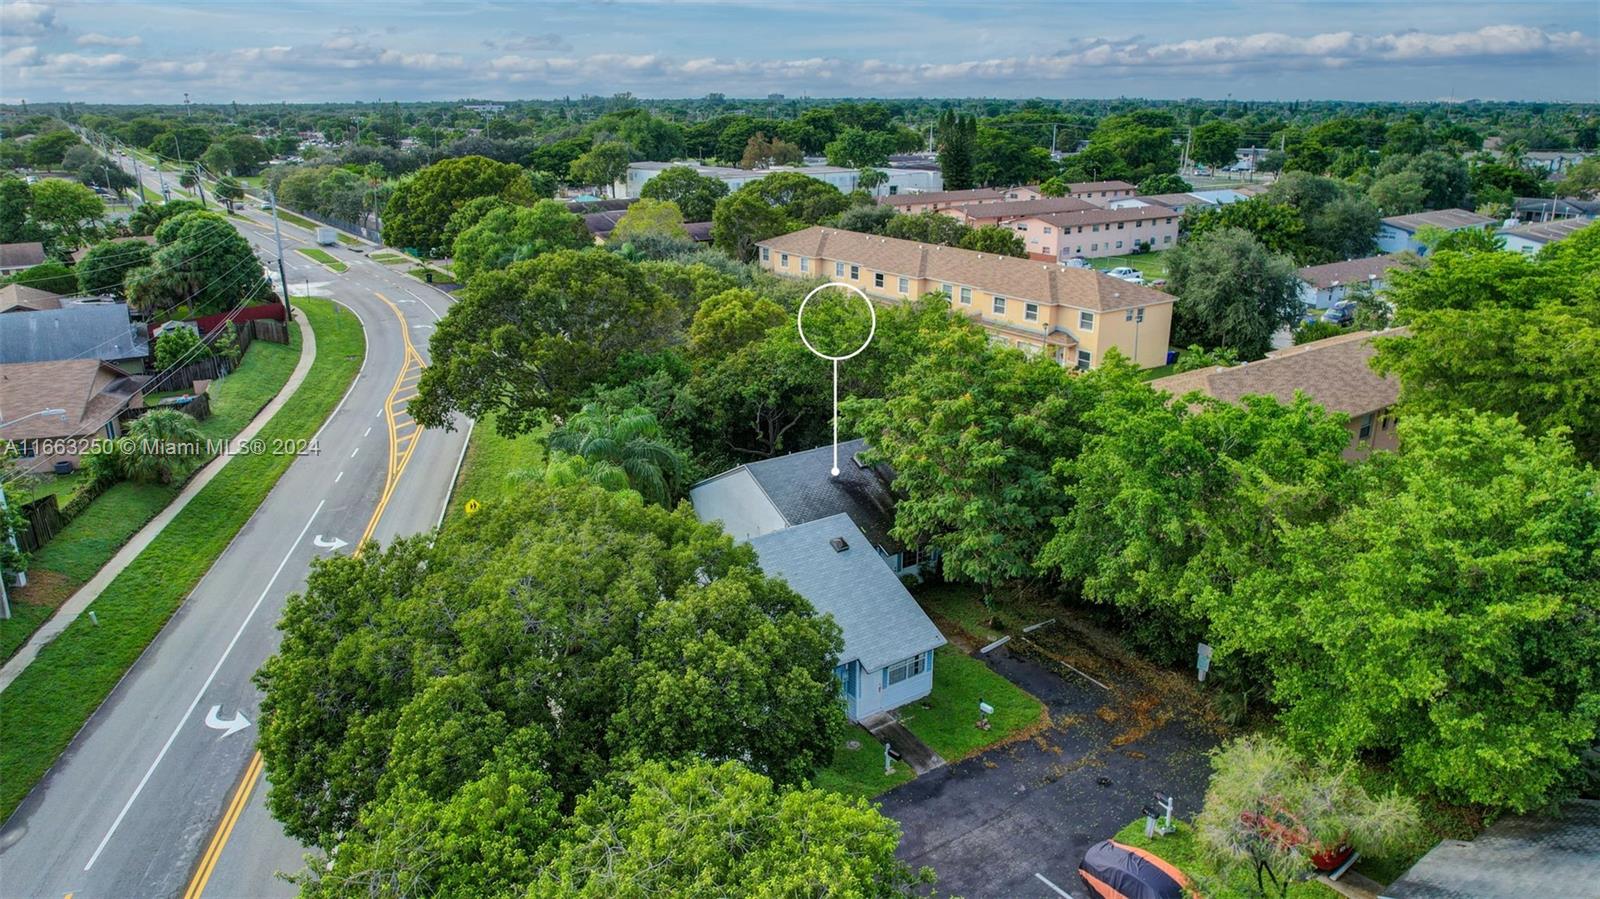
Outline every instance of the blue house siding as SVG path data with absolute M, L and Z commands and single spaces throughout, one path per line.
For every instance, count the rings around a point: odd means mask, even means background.
M 850 668 L 853 678 L 841 678 L 842 690 L 845 694 L 847 717 L 853 722 L 879 712 L 889 711 L 927 696 L 932 691 L 934 653 L 930 650 L 920 655 L 923 661 L 922 671 L 895 683 L 889 683 L 890 671 L 901 663 L 892 664 L 876 670 L 865 670 L 856 660 L 840 668 Z

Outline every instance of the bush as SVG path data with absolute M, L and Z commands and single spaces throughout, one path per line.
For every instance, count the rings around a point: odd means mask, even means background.
M 1345 333 L 1345 328 L 1335 323 L 1318 320 L 1303 323 L 1294 329 L 1293 334 L 1294 345 L 1300 345 L 1335 336 Z
M 157 369 L 164 371 L 176 367 L 180 367 L 211 355 L 209 348 L 205 346 L 196 330 L 181 326 L 170 329 L 156 340 L 155 361 Z

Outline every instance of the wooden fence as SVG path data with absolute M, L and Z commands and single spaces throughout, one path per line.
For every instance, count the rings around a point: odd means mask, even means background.
M 24 522 L 14 535 L 21 550 L 28 553 L 35 551 L 47 543 L 64 528 L 92 502 L 109 488 L 110 483 L 94 481 L 80 487 L 73 499 L 61 508 L 56 494 L 50 494 L 18 507 Z

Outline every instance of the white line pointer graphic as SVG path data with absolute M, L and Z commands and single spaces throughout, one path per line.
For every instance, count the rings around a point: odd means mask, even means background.
M 809 351 L 821 358 L 832 362 L 833 376 L 833 402 L 832 425 L 833 453 L 832 476 L 838 477 L 840 471 L 838 460 L 838 381 L 839 363 L 854 357 L 866 349 L 875 335 L 876 319 L 874 303 L 858 288 L 843 282 L 829 282 L 810 291 L 800 305 L 797 315 L 797 326 L 801 340 Z M 820 352 L 807 339 L 803 324 L 803 316 L 806 304 L 819 293 L 832 288 L 848 291 L 860 297 L 868 308 L 870 319 L 869 334 L 860 346 L 848 354 L 835 356 Z

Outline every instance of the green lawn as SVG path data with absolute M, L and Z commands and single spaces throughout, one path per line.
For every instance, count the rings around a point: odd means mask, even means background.
M 493 418 L 486 418 L 473 428 L 456 482 L 453 489 L 447 515 L 451 517 L 459 514 L 469 500 L 475 499 L 482 503 L 502 498 L 516 493 L 516 485 L 507 478 L 514 473 L 524 471 L 538 472 L 543 470 L 546 429 L 513 438 L 505 437 L 495 432 Z
M 97 627 L 81 616 L 44 650 L 5 692 L 0 708 L 0 782 L 0 820 L 10 815 L 179 606 L 262 501 L 294 458 L 288 455 L 254 454 L 233 456 L 220 476 L 207 484 L 139 556 L 107 588 L 93 605 L 101 621 Z M 265 443 L 308 439 L 327 417 L 354 376 L 366 351 L 360 324 L 323 299 L 297 300 L 316 333 L 319 352 L 304 383 L 258 434 Z
M 348 266 L 325 251 L 319 248 L 297 248 L 298 252 L 324 265 L 334 272 L 341 273 L 346 271 Z
M 1138 373 L 1141 380 L 1148 381 L 1168 376 L 1176 372 L 1176 362 L 1169 364 L 1143 369 Z
M 893 762 L 893 774 L 885 774 L 883 746 L 862 728 L 850 725 L 837 745 L 832 763 L 826 768 L 818 771 L 812 780 L 815 786 L 843 794 L 870 798 L 913 779 L 913 774 L 909 766 L 902 762 Z M 857 749 L 849 749 L 850 741 L 859 744 Z
M 1045 708 L 1038 700 L 991 669 L 979 659 L 968 656 L 955 647 L 947 645 L 935 651 L 933 689 L 929 696 L 900 710 L 902 721 L 911 732 L 949 762 L 954 763 L 992 744 L 1006 740 L 1039 722 Z M 994 707 L 988 731 L 976 727 L 980 699 Z
M 408 270 L 407 274 L 420 280 L 427 282 L 431 273 L 433 281 L 428 283 L 453 283 L 454 279 L 453 273 L 441 268 L 430 266 L 415 266 Z
M 277 217 L 283 222 L 294 225 L 313 232 L 313 234 L 318 226 L 315 222 L 282 209 L 278 208 L 276 211 Z
M 410 258 L 399 254 L 385 251 L 379 251 L 371 254 L 368 258 L 385 265 L 393 265 L 413 262 Z
M 1104 271 L 1123 266 L 1131 267 L 1141 272 L 1146 280 L 1163 279 L 1167 277 L 1166 256 L 1167 250 L 1158 250 L 1147 253 L 1089 259 L 1091 266 L 1097 270 Z
M 1145 819 L 1139 818 L 1124 827 L 1114 838 L 1117 842 L 1151 851 L 1189 876 L 1207 899 L 1255 899 L 1260 896 L 1255 887 L 1253 873 L 1247 871 L 1234 871 L 1235 876 L 1223 880 L 1209 860 L 1204 857 L 1189 825 L 1177 821 L 1178 830 L 1171 834 L 1149 838 L 1144 835 Z M 1339 893 L 1315 881 L 1293 883 L 1286 894 L 1289 899 L 1336 899 Z M 1269 882 L 1268 889 L 1271 896 L 1279 895 Z
M 59 475 L 47 472 L 33 477 L 33 482 L 22 498 L 22 502 L 27 503 L 51 494 L 57 495 L 58 508 L 69 502 L 78 489 L 87 483 L 88 478 L 86 473 L 79 469 L 65 475 Z

